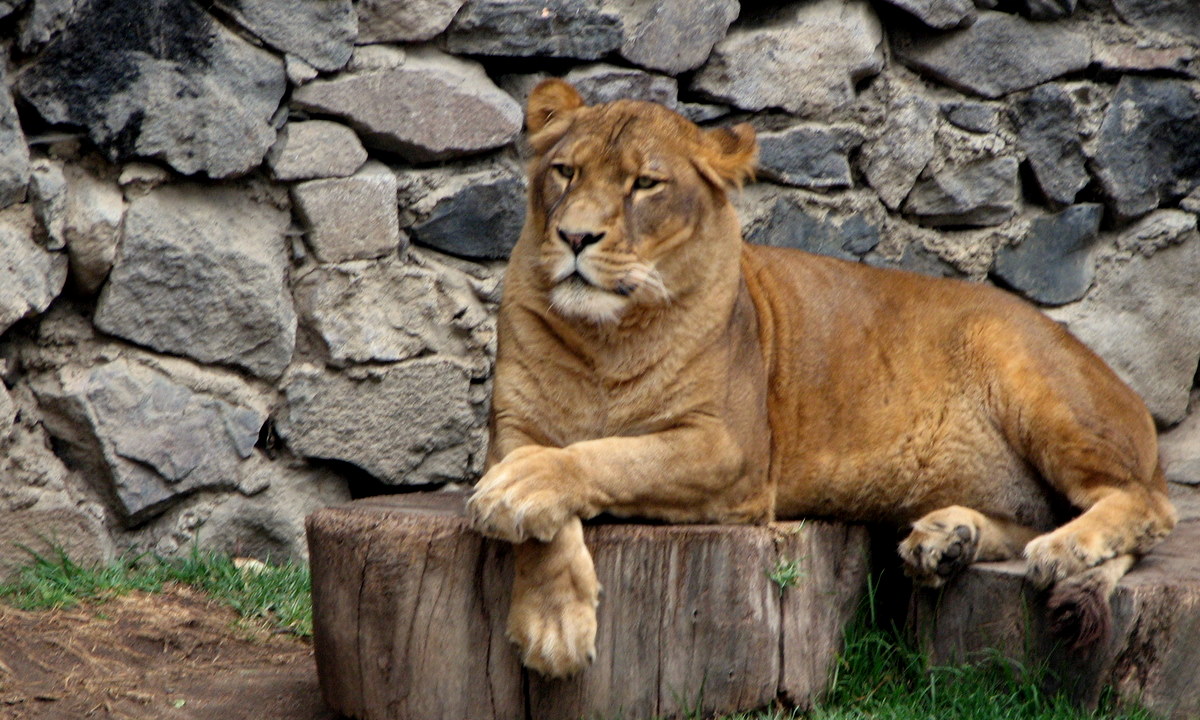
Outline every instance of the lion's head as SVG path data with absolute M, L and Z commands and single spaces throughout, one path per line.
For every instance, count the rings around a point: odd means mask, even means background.
M 564 317 L 595 323 L 612 323 L 636 308 L 667 304 L 703 285 L 712 254 L 723 253 L 735 264 L 737 254 L 729 244 L 741 240 L 726 189 L 739 185 L 752 174 L 757 152 L 754 129 L 745 124 L 729 129 L 704 130 L 659 104 L 626 100 L 588 107 L 573 86 L 554 78 L 538 85 L 529 98 L 527 120 L 530 142 L 535 154 L 530 166 L 529 216 L 522 241 L 538 247 L 529 257 L 553 308 Z

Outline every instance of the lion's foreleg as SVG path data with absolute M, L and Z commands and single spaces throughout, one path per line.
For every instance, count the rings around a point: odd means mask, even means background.
M 1001 560 L 1019 557 L 1025 544 L 1038 534 L 1036 530 L 999 518 L 991 517 L 975 510 L 960 506 L 950 506 L 929 513 L 913 523 L 913 529 L 899 547 L 899 553 L 905 565 L 905 572 L 919 584 L 929 587 L 937 587 L 973 562 Z
M 595 656 L 596 614 L 600 589 L 591 556 L 584 543 L 581 521 L 572 517 L 550 542 L 530 541 L 514 546 L 516 565 L 507 629 L 509 639 L 517 646 L 524 665 L 549 677 L 567 677 L 585 668 Z

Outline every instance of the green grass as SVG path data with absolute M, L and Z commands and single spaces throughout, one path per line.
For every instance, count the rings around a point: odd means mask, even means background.
M 786 560 L 781 557 L 774 568 L 768 572 L 768 578 L 778 586 L 781 594 L 789 588 L 797 585 L 804 576 L 805 572 L 798 560 Z
M 134 591 L 160 592 L 167 583 L 178 583 L 193 587 L 232 607 L 243 617 L 261 621 L 299 636 L 310 636 L 312 632 L 311 577 L 307 567 L 293 563 L 265 567 L 259 571 L 238 569 L 229 557 L 196 549 L 184 558 L 165 558 L 145 555 L 123 558 L 106 565 L 91 567 L 80 566 L 58 549 L 47 556 L 30 551 L 31 563 L 22 568 L 14 581 L 0 585 L 0 600 L 24 610 L 68 608 L 83 602 L 94 603 Z

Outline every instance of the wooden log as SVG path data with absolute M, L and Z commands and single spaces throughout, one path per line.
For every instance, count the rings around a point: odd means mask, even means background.
M 755 709 L 777 700 L 807 708 L 825 688 L 844 625 L 861 599 L 867 572 L 867 535 L 862 528 L 815 522 L 751 526 L 592 525 L 584 530 L 602 586 L 596 662 L 574 679 L 551 681 L 523 669 L 504 632 L 512 570 L 511 546 L 484 539 L 469 529 L 463 513 L 463 494 L 430 493 L 366 499 L 314 513 L 307 523 L 313 578 L 314 628 L 318 672 L 325 700 L 332 709 L 360 720 L 452 719 L 503 720 L 518 718 L 665 717 Z M 781 563 L 795 563 L 797 581 L 785 590 L 767 576 Z
M 1200 497 L 1195 489 L 1174 488 L 1174 498 L 1182 520 L 1173 533 L 1120 580 L 1111 599 L 1113 618 L 1111 635 L 1097 646 L 1074 651 L 1052 633 L 1046 607 L 1047 595 L 1024 583 L 1022 562 L 980 563 L 946 585 L 941 591 L 918 591 L 914 597 L 913 619 L 917 633 L 936 664 L 957 664 L 996 650 L 1029 668 L 1045 663 L 1051 691 L 1063 691 L 1080 704 L 1094 707 L 1105 687 L 1112 687 L 1120 702 L 1143 705 L 1162 717 L 1200 718 Z

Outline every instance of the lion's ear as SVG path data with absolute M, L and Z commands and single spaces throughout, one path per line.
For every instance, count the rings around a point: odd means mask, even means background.
M 556 78 L 552 78 L 543 81 L 536 86 L 528 97 L 526 123 L 530 136 L 538 133 L 554 120 L 565 118 L 570 112 L 583 106 L 584 102 L 578 91 L 566 81 Z
M 703 135 L 706 147 L 700 161 L 711 174 L 705 173 L 709 180 L 720 186 L 727 184 L 739 187 L 748 180 L 753 179 L 758 156 L 758 148 L 755 129 L 748 124 L 744 123 L 728 128 L 721 128 L 705 131 Z

